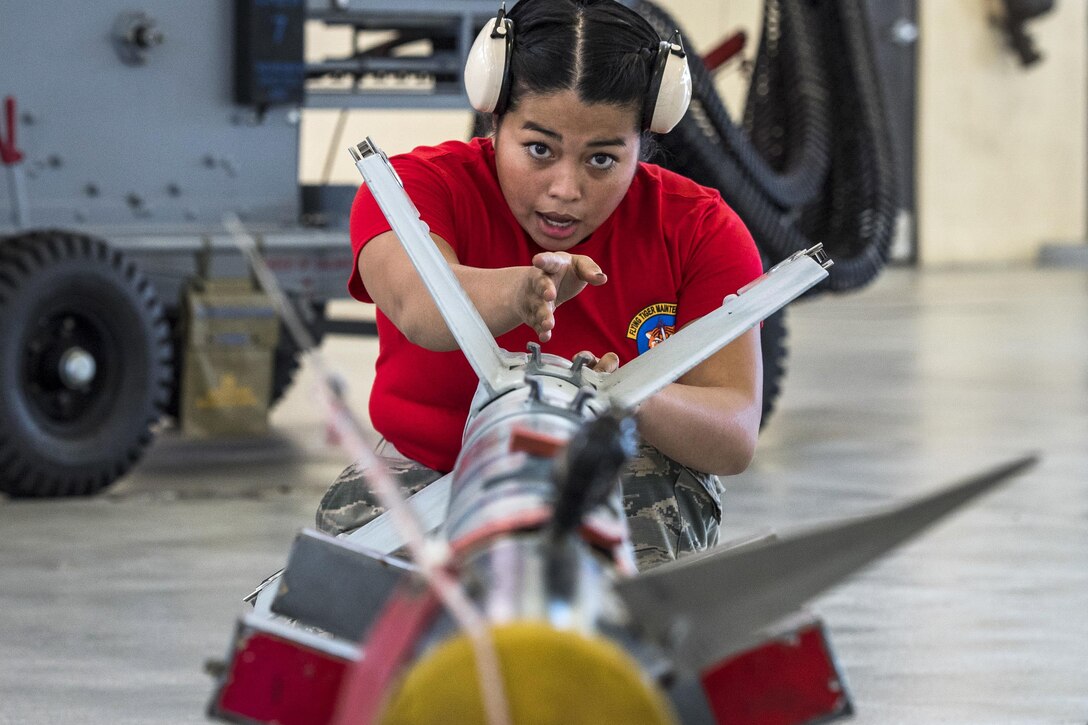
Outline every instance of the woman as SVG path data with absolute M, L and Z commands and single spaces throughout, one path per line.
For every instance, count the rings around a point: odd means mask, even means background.
M 476 109 L 494 113 L 495 137 L 417 149 L 391 160 L 438 246 L 502 348 L 521 352 L 534 340 L 547 352 L 570 359 L 583 350 L 594 354 L 597 370 L 611 371 L 709 311 L 761 273 L 760 257 L 744 225 L 714 191 L 640 160 L 650 130 L 666 131 L 683 115 L 688 97 L 670 74 L 687 71 L 679 44 L 663 43 L 640 15 L 612 0 L 521 0 L 505 19 L 502 13 L 476 40 L 490 56 L 466 69 L 466 84 Z M 753 455 L 761 409 L 762 372 L 758 330 L 751 330 L 641 405 L 636 415 L 642 446 L 623 479 L 624 500 L 639 566 L 644 569 L 716 543 L 721 509 L 719 476 L 743 472 Z M 351 232 L 357 262 L 348 286 L 354 298 L 377 303 L 380 348 L 370 406 L 373 425 L 386 439 L 384 453 L 411 493 L 453 468 L 476 379 L 371 194 L 363 186 L 353 206 Z M 334 483 L 318 510 L 318 526 L 333 533 L 357 527 L 378 512 L 355 466 Z

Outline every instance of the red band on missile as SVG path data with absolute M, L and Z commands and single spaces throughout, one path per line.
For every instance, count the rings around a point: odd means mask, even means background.
M 510 443 L 510 452 L 525 452 L 532 456 L 548 458 L 553 457 L 567 445 L 566 440 L 521 427 L 515 427 L 512 431 Z

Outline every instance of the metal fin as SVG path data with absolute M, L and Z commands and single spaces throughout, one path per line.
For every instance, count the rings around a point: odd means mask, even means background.
M 316 627 L 348 641 L 358 642 L 369 627 L 394 588 L 406 573 L 416 569 L 411 563 L 356 546 L 344 539 L 335 538 L 314 530 L 304 530 L 296 538 L 271 608 L 273 613 L 296 620 L 307 626 Z
M 774 268 L 744 288 L 740 294 L 727 297 L 720 308 L 691 323 L 661 343 L 630 361 L 605 379 L 600 387 L 602 396 L 608 398 L 614 407 L 632 408 L 674 381 L 751 328 L 827 277 L 827 271 L 813 255 L 819 251 L 819 247 L 797 254 Z
M 418 517 L 422 530 L 428 534 L 434 531 L 443 524 L 448 510 L 452 480 L 452 474 L 447 474 L 422 489 L 408 498 L 407 503 L 414 515 Z M 390 554 L 406 544 L 394 524 L 390 513 L 386 511 L 351 533 L 343 536 L 354 545 L 365 547 L 383 554 Z
M 617 584 L 617 588 L 635 623 L 671 648 L 676 665 L 696 671 L 751 643 L 753 634 L 779 619 L 949 513 L 1033 465 L 1038 457 L 1032 454 L 974 476 L 905 505 L 880 513 L 787 535 L 763 545 L 723 551 L 714 550 L 673 562 Z
M 492 395 L 510 386 L 512 381 L 505 374 L 509 367 L 492 334 L 431 238 L 428 227 L 420 218 L 419 213 L 402 187 L 400 181 L 385 155 L 371 139 L 367 139 L 349 150 L 358 168 L 375 199 L 410 258 L 452 334 L 482 383 Z

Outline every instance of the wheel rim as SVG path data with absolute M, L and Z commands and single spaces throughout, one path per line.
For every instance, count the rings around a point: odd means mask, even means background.
M 117 390 L 117 375 L 108 373 L 122 363 L 109 325 L 92 313 L 56 306 L 42 310 L 29 330 L 23 349 L 22 375 L 31 409 L 43 424 L 56 431 L 71 431 L 99 422 Z

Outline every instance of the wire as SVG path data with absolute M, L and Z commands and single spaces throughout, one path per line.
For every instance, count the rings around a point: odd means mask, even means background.
M 388 469 L 367 443 L 362 427 L 345 400 L 343 378 L 329 368 L 304 323 L 259 252 L 252 236 L 235 213 L 229 211 L 222 219 L 235 244 L 247 258 L 260 286 L 273 301 L 288 331 L 308 359 L 319 379 L 321 396 L 332 426 L 342 447 L 352 460 L 363 462 L 368 481 L 381 504 L 388 510 L 394 526 L 404 541 L 423 578 L 470 641 L 478 668 L 480 692 L 488 722 L 492 725 L 510 725 L 509 709 L 502 680 L 499 659 L 485 619 L 473 604 L 464 589 L 448 570 L 450 555 L 448 547 L 429 545 L 420 522 L 407 503 Z
M 341 108 L 339 111 L 336 124 L 330 144 L 327 150 L 326 158 L 320 183 L 322 187 L 330 184 L 332 169 L 334 162 L 335 152 L 340 148 L 342 136 L 345 128 L 348 115 L 348 108 Z

